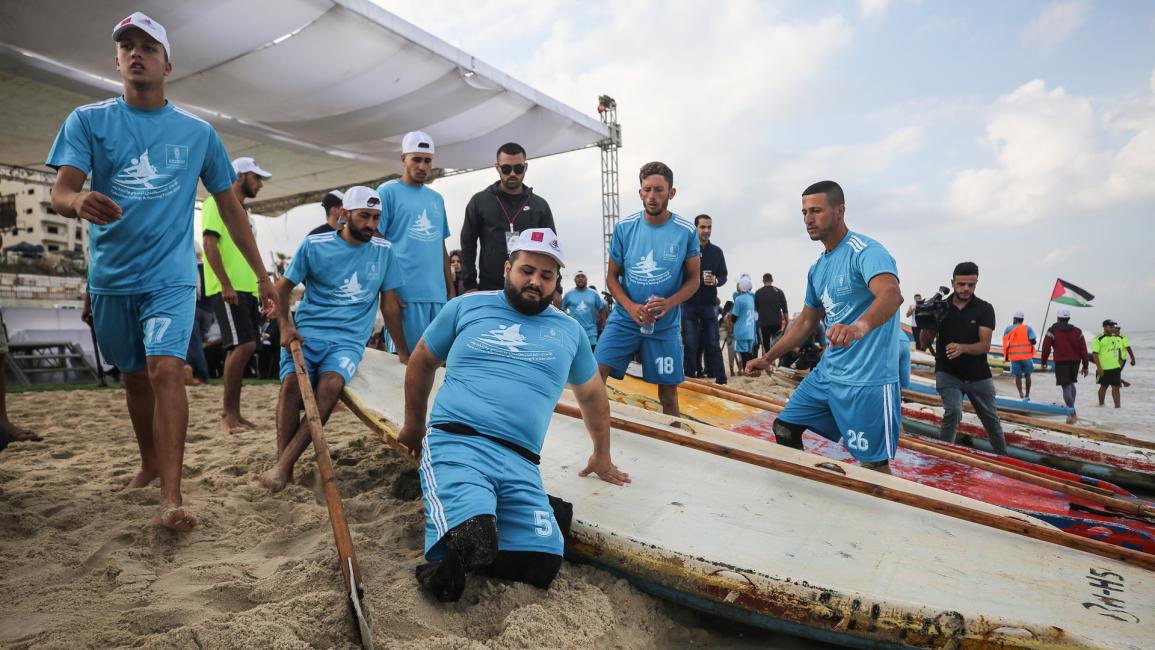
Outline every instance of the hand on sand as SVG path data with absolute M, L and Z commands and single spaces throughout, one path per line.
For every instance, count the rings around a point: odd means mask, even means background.
M 195 528 L 198 522 L 196 518 L 180 506 L 162 506 L 160 511 L 153 521 L 154 525 L 170 529 L 176 532 L 188 532 Z
M 579 472 L 579 476 L 585 477 L 592 473 L 596 473 L 600 479 L 609 483 L 621 486 L 631 482 L 631 480 L 628 474 L 618 469 L 612 462 L 608 454 L 603 455 L 593 454 L 590 458 L 585 469 Z
M 771 363 L 760 357 L 748 361 L 744 369 L 744 374 L 750 377 L 757 377 L 761 376 L 763 370 L 767 369 Z

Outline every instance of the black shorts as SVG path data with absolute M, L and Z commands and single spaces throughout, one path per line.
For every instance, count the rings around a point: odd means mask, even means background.
M 1080 363 L 1079 361 L 1054 361 L 1056 384 L 1060 386 L 1077 383 L 1078 374 Z
M 1098 381 L 1099 385 L 1106 386 L 1122 386 L 1121 373 L 1122 367 L 1113 369 L 1102 371 Z
M 237 292 L 238 303 L 234 305 L 224 301 L 223 294 L 216 294 L 212 296 L 213 308 L 221 333 L 223 346 L 227 350 L 240 345 L 258 340 L 258 330 L 260 322 L 259 303 L 254 295 L 243 292 Z

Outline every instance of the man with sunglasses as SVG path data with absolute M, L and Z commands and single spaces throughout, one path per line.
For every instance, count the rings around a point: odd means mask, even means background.
M 425 184 L 429 181 L 435 149 L 433 139 L 422 131 L 412 131 L 403 137 L 401 160 L 404 170 L 400 179 L 388 181 L 377 188 L 381 202 L 379 233 L 393 245 L 404 278 L 396 293 L 401 301 L 403 336 L 394 336 L 395 332 L 386 337 L 387 349 L 406 359 L 428 326 L 453 294 L 453 282 L 445 240 L 450 235 L 443 197 Z M 404 349 L 396 348 L 397 344 L 404 345 Z
M 534 228 L 548 228 L 556 231 L 551 210 L 546 200 L 533 193 L 533 189 L 523 184 L 528 167 L 525 148 L 511 141 L 498 148 L 495 167 L 499 175 L 499 180 L 473 196 L 467 206 L 461 236 L 462 267 L 467 290 L 498 290 L 504 288 L 504 267 L 511 246 L 516 242 L 520 232 Z M 477 248 L 480 239 L 480 256 Z

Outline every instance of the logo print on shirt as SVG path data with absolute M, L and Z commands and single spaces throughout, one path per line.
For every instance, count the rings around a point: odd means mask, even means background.
M 652 248 L 646 255 L 641 258 L 627 270 L 628 278 L 634 283 L 644 285 L 650 285 L 663 283 L 671 277 L 670 272 L 657 265 L 654 259 Z
M 542 361 L 555 359 L 556 355 L 553 350 L 529 342 L 526 336 L 521 331 L 522 323 L 512 323 L 507 325 L 503 324 L 483 335 L 474 337 L 468 344 L 470 348 L 489 354 L 522 360 Z
M 840 322 L 850 311 L 852 305 L 846 304 L 840 311 L 839 307 L 841 303 L 836 303 L 831 297 L 827 288 L 824 288 L 821 299 L 826 316 L 826 321 L 828 325 Z
M 364 289 L 358 281 L 357 273 L 355 271 L 350 278 L 346 279 L 344 283 L 338 288 L 337 293 L 339 297 L 347 299 L 351 303 L 357 302 L 362 296 Z
M 581 313 L 583 314 L 590 310 L 587 304 L 583 302 L 578 302 L 574 309 L 575 313 Z
M 432 222 L 429 218 L 426 210 L 422 210 L 419 216 L 409 228 L 409 236 L 417 240 L 424 241 L 432 241 L 438 238 L 439 233 L 436 231 Z
M 179 182 L 177 178 L 161 174 L 151 162 L 147 148 L 140 156 L 131 158 L 131 163 L 120 171 L 112 180 L 114 193 L 117 198 L 130 198 L 153 199 L 170 195 L 179 189 Z
M 183 145 L 165 144 L 166 156 L 166 166 L 171 169 L 186 169 L 188 164 L 188 147 Z
M 486 336 L 475 339 L 498 347 L 504 347 L 511 352 L 521 352 L 523 347 L 530 345 L 523 334 L 520 333 L 521 324 L 515 324 L 511 326 L 500 325 L 498 329 L 490 330 Z

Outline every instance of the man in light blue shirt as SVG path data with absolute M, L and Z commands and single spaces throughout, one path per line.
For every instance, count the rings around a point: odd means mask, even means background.
M 450 235 L 443 197 L 425 184 L 429 178 L 435 149 L 432 138 L 426 133 L 414 130 L 403 137 L 401 160 L 404 168 L 401 179 L 386 182 L 377 188 L 381 201 L 380 234 L 394 246 L 404 281 L 396 290 L 401 303 L 403 336 L 387 337 L 390 351 L 408 354 L 413 350 L 424 331 L 453 294 L 453 281 L 448 252 L 444 240 Z M 405 348 L 399 347 L 402 338 Z
M 664 414 L 679 415 L 677 388 L 684 378 L 680 306 L 696 292 L 700 283 L 700 248 L 697 230 L 691 222 L 669 211 L 668 206 L 676 193 L 671 169 L 662 162 L 651 162 L 641 167 L 639 195 L 644 205 L 643 211 L 623 219 L 614 227 L 606 283 L 616 303 L 597 345 L 596 356 L 602 377 L 622 378 L 630 361 L 640 352 L 645 382 L 656 384 Z
M 218 203 L 224 223 L 258 280 L 257 291 L 266 309 L 271 309 L 273 291 L 245 213 L 231 189 L 235 174 L 221 140 L 210 124 L 165 99 L 165 78 L 172 72 L 171 49 L 164 27 L 139 11 L 118 22 L 112 34 L 117 47 L 116 66 L 125 86 L 123 96 L 77 108 L 66 120 L 45 163 L 58 171 L 52 194 L 53 208 L 62 216 L 90 221 L 88 285 L 92 321 L 100 350 L 121 372 L 131 419 L 141 455 L 141 468 L 128 487 L 143 487 L 159 476 L 163 495 L 155 523 L 182 533 L 197 525 L 197 518 L 184 506 L 180 486 L 188 412 L 184 381 L 184 361 L 194 321 L 198 273 L 193 241 L 193 217 L 198 179 Z M 91 191 L 84 191 L 84 182 L 91 178 Z
M 274 492 L 281 490 L 292 478 L 293 465 L 311 441 L 306 421 L 298 416 L 301 396 L 296 369 L 289 347 L 294 340 L 300 343 L 316 396 L 318 410 L 323 422 L 328 419 L 344 387 L 356 372 L 373 327 L 378 303 L 387 327 L 399 337 L 401 323 L 399 302 L 394 291 L 401 284 L 401 272 L 391 242 L 376 236 L 381 213 L 379 195 L 369 187 L 355 186 L 345 192 L 341 211 L 345 228 L 309 236 L 302 242 L 285 274 L 276 284 L 282 348 L 280 364 L 281 387 L 277 408 L 277 463 L 260 477 L 260 482 Z M 303 282 L 306 286 L 304 296 L 298 304 L 295 317 L 289 315 L 292 289 Z M 408 354 L 400 352 L 402 364 L 408 361 Z
M 898 358 L 894 345 L 900 331 L 898 309 L 902 302 L 896 265 L 889 253 L 876 241 L 858 233 L 849 231 L 844 221 L 845 201 L 842 188 L 834 181 L 822 181 L 809 186 L 802 195 L 804 224 L 811 240 L 821 241 L 825 250 L 809 271 L 805 307 L 790 329 L 765 355 L 746 364 L 747 373 L 756 377 L 781 355 L 800 344 L 821 317 L 825 319 L 829 344 L 818 366 L 802 381 L 773 425 L 778 443 L 802 449 L 802 432 L 807 428 L 834 441 L 841 441 L 851 454 L 865 466 L 889 474 L 889 463 L 897 448 L 901 411 Z
M 593 474 L 620 486 L 630 479 L 611 462 L 609 404 L 583 329 L 551 304 L 563 259 L 560 243 L 551 229 L 522 230 L 505 265 L 505 290 L 469 293 L 450 302 L 427 329 L 410 358 L 406 374 L 405 422 L 398 441 L 419 456 L 426 520 L 425 556 L 429 563 L 416 568 L 419 583 L 441 601 L 458 601 L 464 588 L 466 572 L 477 571 L 547 589 L 562 564 L 563 530 L 569 525 L 563 508 L 546 495 L 537 465 L 553 409 L 567 384 L 573 388 L 595 450 L 581 476 Z M 444 363 L 445 376 L 427 420 L 428 399 L 437 370 Z
M 587 276 L 584 271 L 579 271 L 574 275 L 575 289 L 565 293 L 562 302 L 562 309 L 579 323 L 587 334 L 591 348 L 596 348 L 599 330 L 605 326 L 605 303 L 597 291 L 589 289 Z

